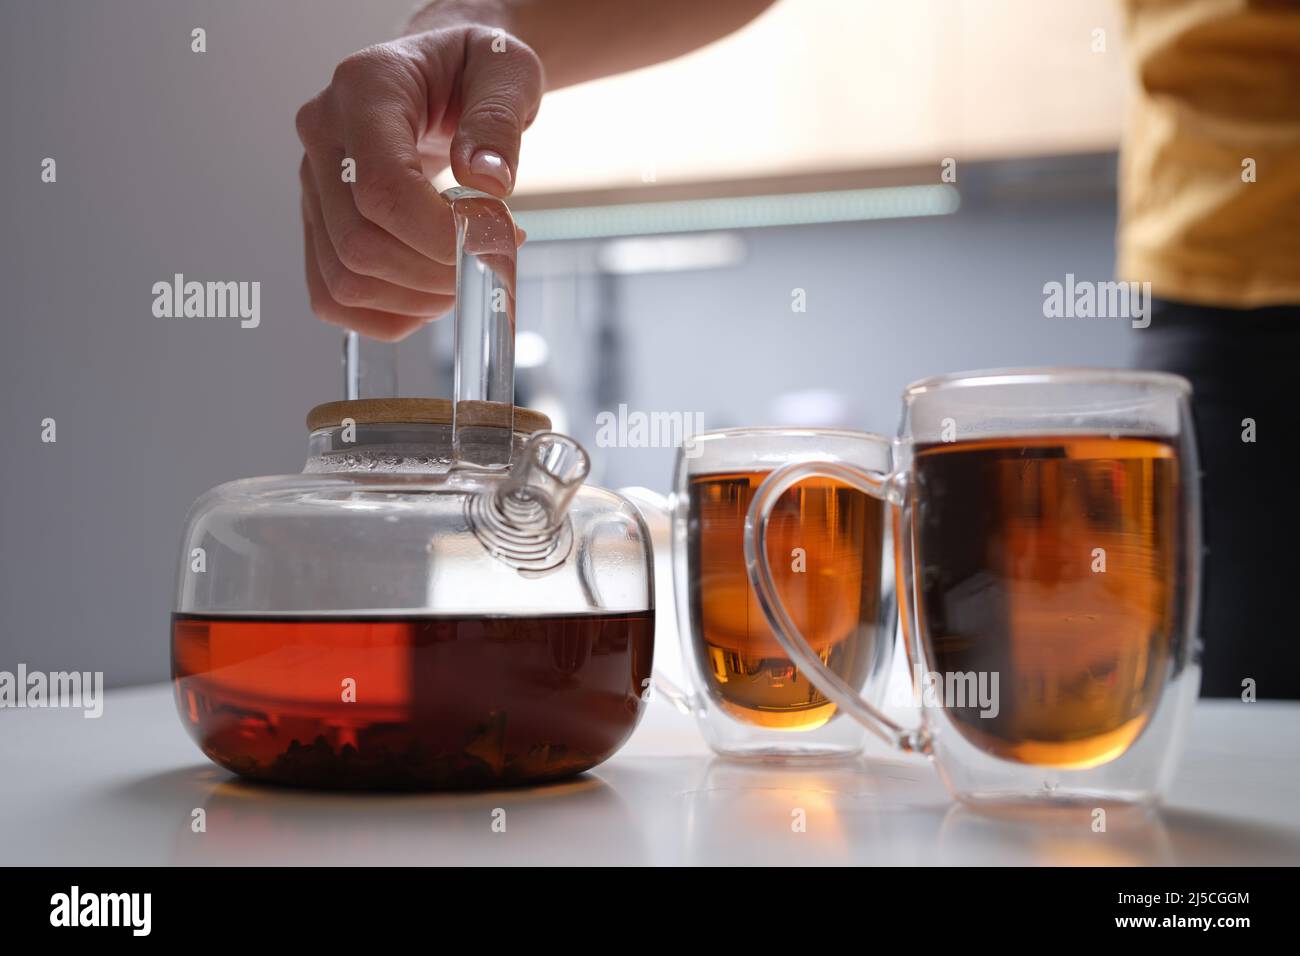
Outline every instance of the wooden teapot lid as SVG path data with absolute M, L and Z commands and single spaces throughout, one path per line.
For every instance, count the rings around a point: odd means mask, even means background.
M 452 400 L 444 398 L 408 398 L 402 397 L 349 400 L 329 402 L 317 406 L 308 413 L 306 423 L 310 431 L 342 425 L 343 418 L 350 418 L 358 424 L 380 424 L 413 423 L 450 425 L 452 421 Z M 497 402 L 463 402 L 461 408 L 462 421 L 467 424 L 489 427 L 506 427 L 505 406 Z M 513 431 L 525 434 L 552 429 L 549 416 L 535 410 L 514 406 Z

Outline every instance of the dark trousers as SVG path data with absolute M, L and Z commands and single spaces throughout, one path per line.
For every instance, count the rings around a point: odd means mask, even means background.
M 1204 642 L 1202 696 L 1241 697 L 1245 679 L 1252 678 L 1259 698 L 1300 698 L 1300 615 L 1293 615 L 1292 604 L 1300 605 L 1300 485 L 1296 464 L 1300 445 L 1300 305 L 1236 311 L 1156 300 L 1150 326 L 1140 332 L 1139 366 L 1181 374 L 1193 383 L 1192 405 L 1201 464 L 1205 554 L 1200 631 Z M 1242 441 L 1246 418 L 1255 422 L 1255 442 Z

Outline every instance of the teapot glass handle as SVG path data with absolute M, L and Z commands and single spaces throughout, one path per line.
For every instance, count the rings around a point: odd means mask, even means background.
M 829 478 L 857 489 L 889 505 L 901 503 L 903 482 L 900 475 L 878 476 L 841 463 L 819 462 L 796 462 L 771 471 L 752 499 L 746 518 L 744 532 L 744 552 L 750 581 L 775 637 L 794 663 L 827 698 L 877 736 L 901 751 L 930 753 L 929 733 L 922 727 L 909 730 L 896 723 L 864 699 L 828 666 L 809 645 L 781 600 L 768 559 L 767 535 L 770 517 L 779 499 L 798 483 L 814 477 Z
M 645 487 L 628 487 L 619 489 L 619 494 L 631 501 L 641 514 L 649 530 L 659 565 L 658 556 L 667 556 L 666 564 L 671 565 L 676 559 L 671 547 L 673 502 L 671 498 Z M 702 702 L 689 688 L 689 664 L 685 657 L 688 652 L 685 639 L 676 642 L 682 653 L 681 674 L 674 678 L 666 674 L 661 651 L 664 644 L 656 633 L 657 658 L 652 674 L 653 688 L 680 712 L 689 716 L 699 716 L 703 708 Z M 656 594 L 657 621 L 664 621 L 663 612 L 673 616 L 678 606 L 674 591 L 675 583 L 671 568 L 656 568 L 655 582 L 668 582 L 665 588 L 656 587 L 657 592 L 663 590 L 667 600 L 660 600 L 660 594 Z M 685 625 L 679 618 L 677 622 L 679 629 Z
M 397 397 L 397 343 L 381 341 L 360 335 L 350 330 L 343 334 L 344 399 L 349 400 Z
M 454 336 L 453 448 L 456 459 L 478 466 L 502 467 L 511 463 L 514 398 L 514 365 L 517 240 L 515 223 L 505 202 L 490 194 L 455 186 L 440 194 L 451 210 L 456 232 L 456 298 L 453 316 Z M 350 399 L 397 397 L 397 344 L 378 341 L 350 331 L 344 334 L 344 397 Z
M 454 315 L 453 455 L 459 461 L 481 467 L 501 467 L 510 463 L 513 443 L 515 312 L 517 251 L 516 226 L 508 208 L 502 199 L 474 190 L 456 186 L 440 194 L 450 205 L 456 229 L 456 297 Z

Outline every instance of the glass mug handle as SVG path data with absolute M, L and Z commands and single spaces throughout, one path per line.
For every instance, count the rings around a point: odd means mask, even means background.
M 767 536 L 771 513 L 782 496 L 800 482 L 813 477 L 830 478 L 863 492 L 889 506 L 903 503 L 902 476 L 896 473 L 881 477 L 841 463 L 821 462 L 794 462 L 772 471 L 762 483 L 751 502 L 744 527 L 744 555 L 751 585 L 776 639 L 795 664 L 827 698 L 877 736 L 900 751 L 926 754 L 930 752 L 930 733 L 922 726 L 910 730 L 891 720 L 830 669 L 809 645 L 781 600 L 768 559 Z

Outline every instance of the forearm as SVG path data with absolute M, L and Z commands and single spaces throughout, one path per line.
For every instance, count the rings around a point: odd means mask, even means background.
M 555 89 L 672 59 L 734 32 L 769 7 L 775 0 L 534 0 L 432 0 L 420 8 L 410 21 L 412 31 L 471 23 L 500 28 L 524 41 L 537 53 L 544 65 L 547 89 Z

